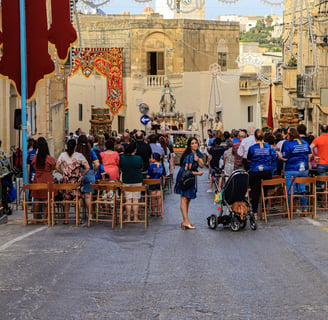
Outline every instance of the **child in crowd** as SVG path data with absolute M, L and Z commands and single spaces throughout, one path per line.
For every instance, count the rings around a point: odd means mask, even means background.
M 235 158 L 233 154 L 233 148 L 232 150 L 233 144 L 232 140 L 228 139 L 226 142 L 226 145 L 228 148 L 229 149 L 224 152 L 224 172 L 227 177 L 229 177 L 232 173 L 234 170 L 234 166 Z
M 150 164 L 148 170 L 147 175 L 147 179 L 160 179 L 162 180 L 164 173 L 164 168 L 162 164 L 162 162 L 161 155 L 158 153 L 154 153 L 153 156 L 154 162 Z M 160 194 L 160 184 L 156 185 L 150 185 L 149 188 L 151 195 L 151 208 L 152 212 L 151 215 L 154 216 L 156 211 L 159 216 L 160 210 L 162 206 L 162 198 Z
M 175 155 L 173 147 L 174 146 L 170 145 L 168 147 L 171 153 L 170 156 L 170 173 L 171 177 L 173 177 L 175 168 L 175 163 L 176 153 Z

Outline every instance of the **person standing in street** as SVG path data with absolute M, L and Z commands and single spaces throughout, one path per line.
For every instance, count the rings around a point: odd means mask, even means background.
M 254 135 L 252 134 L 248 137 L 243 139 L 237 151 L 237 154 L 242 157 L 242 163 L 246 172 L 247 171 L 249 170 L 249 163 L 247 157 L 249 148 L 256 143 L 256 140 Z
M 180 207 L 183 219 L 181 223 L 181 227 L 183 230 L 188 229 L 196 229 L 191 223 L 188 215 L 189 207 L 191 199 L 195 199 L 197 191 L 197 183 L 192 187 L 186 190 L 182 190 L 180 187 L 180 182 L 182 174 L 185 170 L 191 170 L 195 176 L 199 176 L 203 175 L 203 171 L 197 171 L 198 167 L 202 168 L 204 167 L 204 163 L 202 159 L 203 156 L 199 149 L 199 145 L 198 140 L 194 137 L 190 137 L 187 142 L 187 147 L 184 152 L 181 158 L 180 163 L 180 169 L 177 175 L 174 191 L 176 194 L 180 194 L 181 198 Z
M 261 180 L 267 180 L 272 178 L 271 164 L 272 154 L 272 150 L 269 144 L 263 142 L 263 131 L 260 129 L 256 129 L 254 136 L 255 140 L 255 144 L 249 147 L 247 156 L 247 160 L 250 161 L 249 178 L 249 185 L 251 189 L 251 203 L 253 211 L 255 218 L 257 218 L 258 208 L 261 190 Z
M 310 147 L 311 147 L 312 153 L 313 155 L 314 153 L 314 149 L 317 148 L 317 156 L 315 156 L 315 160 L 317 163 L 317 171 L 319 176 L 322 176 L 327 175 L 328 169 L 328 125 L 322 125 L 321 128 L 321 135 L 313 140 Z

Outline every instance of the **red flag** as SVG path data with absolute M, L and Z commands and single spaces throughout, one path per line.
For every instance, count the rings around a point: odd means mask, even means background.
M 272 84 L 270 84 L 270 91 L 269 100 L 268 113 L 267 122 L 267 126 L 273 129 L 273 120 L 272 103 Z
M 56 45 L 59 57 L 63 60 L 67 55 L 69 44 L 76 39 L 76 34 L 70 22 L 69 12 L 69 0 L 56 0 L 62 7 L 63 17 L 60 16 L 58 6 L 54 5 L 52 12 L 53 16 L 52 26 L 48 34 L 48 29 L 46 0 L 29 0 L 25 2 L 26 18 L 26 57 L 27 79 L 27 98 L 31 99 L 35 92 L 37 84 L 44 76 L 52 73 L 55 69 L 54 63 L 51 58 L 48 52 L 48 38 Z M 0 31 L 0 43 L 3 47 L 3 55 L 0 62 L 0 74 L 8 77 L 14 84 L 19 95 L 21 95 L 21 76 L 20 53 L 20 19 L 19 0 L 2 0 L 2 34 Z
M 49 41 L 56 46 L 58 58 L 61 60 L 67 60 L 68 51 L 72 43 L 74 43 L 77 38 L 76 32 L 70 20 L 70 0 L 52 0 L 51 4 L 52 12 L 52 22 L 51 27 L 49 31 Z

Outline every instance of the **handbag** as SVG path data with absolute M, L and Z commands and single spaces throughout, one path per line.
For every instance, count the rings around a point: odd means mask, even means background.
M 191 170 L 186 170 L 182 172 L 181 178 L 179 184 L 181 190 L 185 191 L 186 190 L 194 187 L 196 183 L 196 178 L 194 174 L 193 174 Z

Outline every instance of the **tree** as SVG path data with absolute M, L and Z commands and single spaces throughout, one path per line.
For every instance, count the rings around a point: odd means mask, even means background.
M 273 19 L 270 15 L 268 15 L 265 20 L 267 26 L 270 27 L 272 25 Z

